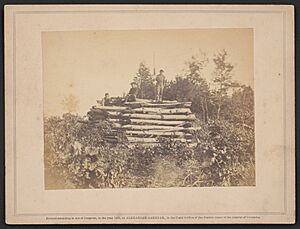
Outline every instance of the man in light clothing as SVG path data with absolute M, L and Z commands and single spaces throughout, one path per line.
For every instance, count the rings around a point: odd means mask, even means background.
M 156 77 L 156 101 L 158 102 L 162 102 L 163 100 L 163 92 L 165 84 L 165 77 L 163 73 L 165 72 L 161 69 L 159 74 Z

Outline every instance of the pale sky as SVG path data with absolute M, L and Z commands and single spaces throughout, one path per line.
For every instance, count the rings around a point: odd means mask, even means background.
M 43 67 L 44 99 L 44 112 L 45 116 L 64 114 L 66 111 L 61 103 L 63 99 L 71 94 L 78 99 L 78 113 L 84 115 L 97 100 L 103 98 L 105 92 L 109 92 L 111 96 L 120 96 L 129 90 L 131 82 L 137 71 L 140 62 L 144 61 L 153 72 L 153 54 L 155 53 L 156 74 L 160 69 L 164 69 L 167 80 L 174 79 L 176 75 L 181 73 L 185 67 L 185 62 L 190 59 L 192 55 L 197 55 L 200 50 L 207 53 L 210 62 L 203 73 L 207 80 L 211 79 L 214 66 L 212 59 L 214 53 L 222 49 L 226 49 L 229 55 L 228 59 L 235 67 L 233 79 L 240 83 L 253 86 L 253 29 L 190 29 L 188 30 L 140 30 L 106 31 L 54 32 L 43 32 L 42 37 Z

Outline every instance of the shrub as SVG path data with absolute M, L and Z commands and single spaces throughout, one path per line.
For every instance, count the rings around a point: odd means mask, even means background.
M 171 138 L 160 138 L 160 144 L 153 147 L 138 145 L 129 148 L 126 143 L 112 144 L 106 142 L 104 136 L 112 131 L 108 122 L 102 122 L 97 125 L 90 125 L 79 122 L 83 119 L 78 116 L 68 114 L 61 117 L 45 118 L 45 171 L 52 174 L 58 181 L 60 188 L 111 188 L 134 187 L 186 187 L 255 185 L 254 131 L 235 124 L 230 123 L 224 120 L 209 123 L 199 122 L 201 128 L 193 134 L 198 141 L 197 147 L 189 147 L 184 143 L 175 141 Z

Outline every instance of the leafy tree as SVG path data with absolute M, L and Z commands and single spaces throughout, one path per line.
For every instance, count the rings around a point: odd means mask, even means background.
M 185 63 L 187 67 L 187 68 L 184 75 L 189 79 L 189 81 L 197 85 L 201 85 L 206 84 L 206 82 L 203 77 L 202 72 L 202 70 L 206 67 L 209 62 L 209 60 L 206 54 L 200 50 L 199 49 L 199 53 L 196 54 L 198 55 L 193 55 L 190 60 L 189 60 Z
M 134 80 L 139 86 L 139 90 L 137 96 L 138 98 L 147 99 L 154 99 L 155 97 L 155 85 L 154 80 L 150 72 L 150 68 L 146 66 L 147 65 L 143 62 L 141 62 L 138 69 L 138 73 L 137 71 L 135 78 L 134 76 Z
M 194 84 L 194 87 L 191 93 L 193 94 L 192 99 L 193 104 L 192 105 L 192 110 L 196 112 L 200 113 L 203 121 L 207 122 L 209 118 L 209 112 L 208 108 L 209 108 L 208 102 L 209 104 L 210 94 L 209 87 L 206 80 L 205 79 L 202 74 L 203 69 L 206 67 L 209 61 L 206 54 L 200 50 L 199 54 L 196 56 L 192 56 L 192 57 L 186 64 L 188 67 L 187 75 L 187 79 L 192 83 Z
M 230 102 L 230 106 L 229 110 L 231 111 L 231 114 L 226 117 L 227 119 L 228 120 L 234 123 L 239 124 L 247 128 L 254 128 L 254 93 L 253 89 L 249 86 L 242 85 L 240 88 L 233 93 Z
M 200 51 L 197 55 L 193 55 L 190 60 L 186 61 L 186 69 L 182 75 L 176 77 L 175 81 L 172 81 L 167 84 L 164 95 L 168 99 L 174 99 L 180 101 L 192 101 L 192 108 L 193 112 L 197 113 L 203 121 L 207 122 L 209 118 L 209 99 L 210 95 L 209 88 L 207 81 L 203 78 L 202 73 L 203 70 L 207 65 L 209 61 L 206 54 Z
M 233 65 L 227 61 L 228 54 L 226 50 L 223 49 L 216 54 L 214 56 L 213 61 L 215 65 L 215 70 L 213 73 L 214 77 L 213 81 L 216 85 L 217 87 L 214 92 L 215 100 L 215 102 L 217 106 L 217 116 L 216 114 L 217 119 L 220 119 L 220 115 L 222 106 L 228 95 L 228 91 L 230 88 L 240 86 L 232 80 L 234 65 Z

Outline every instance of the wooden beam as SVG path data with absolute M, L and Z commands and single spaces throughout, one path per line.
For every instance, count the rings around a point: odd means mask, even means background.
M 155 143 L 159 142 L 159 139 L 155 138 L 141 138 L 131 137 L 127 137 L 129 143 Z M 185 142 L 192 142 L 192 140 L 188 139 L 184 139 L 178 138 L 180 139 L 173 139 L 174 141 Z
M 135 106 L 133 105 L 138 105 L 142 107 L 166 107 L 170 108 L 183 107 L 190 107 L 192 103 L 193 102 L 176 102 L 172 103 L 174 102 L 168 103 L 150 103 L 134 102 L 125 102 L 124 105 L 130 105 L 128 106 L 132 105 Z
M 120 128 L 126 130 L 156 130 L 164 132 L 171 131 L 186 131 L 195 130 L 195 128 L 189 128 L 181 127 L 171 126 L 153 125 L 125 125 L 120 127 Z
M 156 103 L 156 100 L 146 99 L 141 99 L 137 98 L 136 101 L 136 102 L 145 103 Z M 164 100 L 163 103 L 178 103 L 178 101 L 174 100 Z
M 139 146 L 140 145 L 147 147 L 152 147 L 159 146 L 159 142 L 150 143 L 144 142 L 142 143 L 138 143 Z M 137 145 L 137 143 L 128 143 L 127 146 L 132 149 L 133 148 Z
M 151 143 L 147 143 L 143 142 L 144 143 L 138 143 L 138 145 L 141 145 L 147 147 L 155 147 L 160 145 L 160 143 L 158 142 Z M 193 143 L 192 141 L 192 143 L 188 142 L 187 145 L 187 147 L 196 147 L 197 145 L 197 143 Z M 127 147 L 128 146 L 130 148 L 134 148 L 136 145 L 136 143 L 128 143 Z
M 192 102 L 179 102 L 175 103 L 163 103 L 159 104 L 161 103 L 156 104 L 148 103 L 142 106 L 147 107 L 161 107 L 172 108 L 185 107 L 189 107 L 187 108 L 191 107 Z
M 103 116 L 89 116 L 89 121 L 94 122 L 98 122 L 99 120 L 103 120 L 103 121 L 107 119 L 107 117 Z
M 123 123 L 121 122 L 128 124 L 134 124 L 141 125 L 145 124 L 156 125 L 175 126 L 189 126 L 189 128 L 192 124 L 190 122 L 184 121 L 180 121 L 174 120 L 176 121 L 162 120 L 158 120 L 140 119 L 130 119 L 126 120 L 111 118 L 109 118 L 108 121 L 112 123 Z
M 112 128 L 119 128 L 117 129 L 122 128 L 122 125 L 119 123 L 112 123 Z
M 174 126 L 184 126 L 186 125 L 191 126 L 191 123 L 184 121 L 171 121 L 159 120 L 155 120 L 139 119 L 131 119 L 130 122 L 132 124 L 138 124 L 136 125 L 144 124 L 157 125 Z
M 162 114 L 190 114 L 192 113 L 190 109 L 188 108 L 169 108 L 171 109 L 165 108 L 147 107 L 140 107 L 142 108 L 139 108 L 124 110 L 123 113 L 145 113 Z
M 191 120 L 189 121 L 197 119 L 196 118 L 194 114 L 184 115 L 167 115 L 149 114 L 123 114 L 122 117 L 127 117 L 131 119 L 146 119 L 163 120 L 182 120 L 186 121 Z
M 117 143 L 120 142 L 116 139 L 106 139 L 105 141 L 109 143 Z
M 121 114 L 119 111 L 110 111 L 98 109 L 92 109 L 91 111 L 91 115 L 97 115 L 112 116 L 117 116 Z
M 128 130 L 125 132 L 127 135 L 144 136 L 158 136 L 181 137 L 192 137 L 192 134 L 176 131 L 164 132 L 152 130 L 153 131 L 149 130 L 150 131 L 146 130 L 142 131 L 143 130 L 137 131 L 139 130 Z
M 116 106 L 101 106 L 97 105 L 99 106 L 94 106 L 90 109 L 98 110 L 113 111 L 122 111 L 130 108 L 126 107 Z

